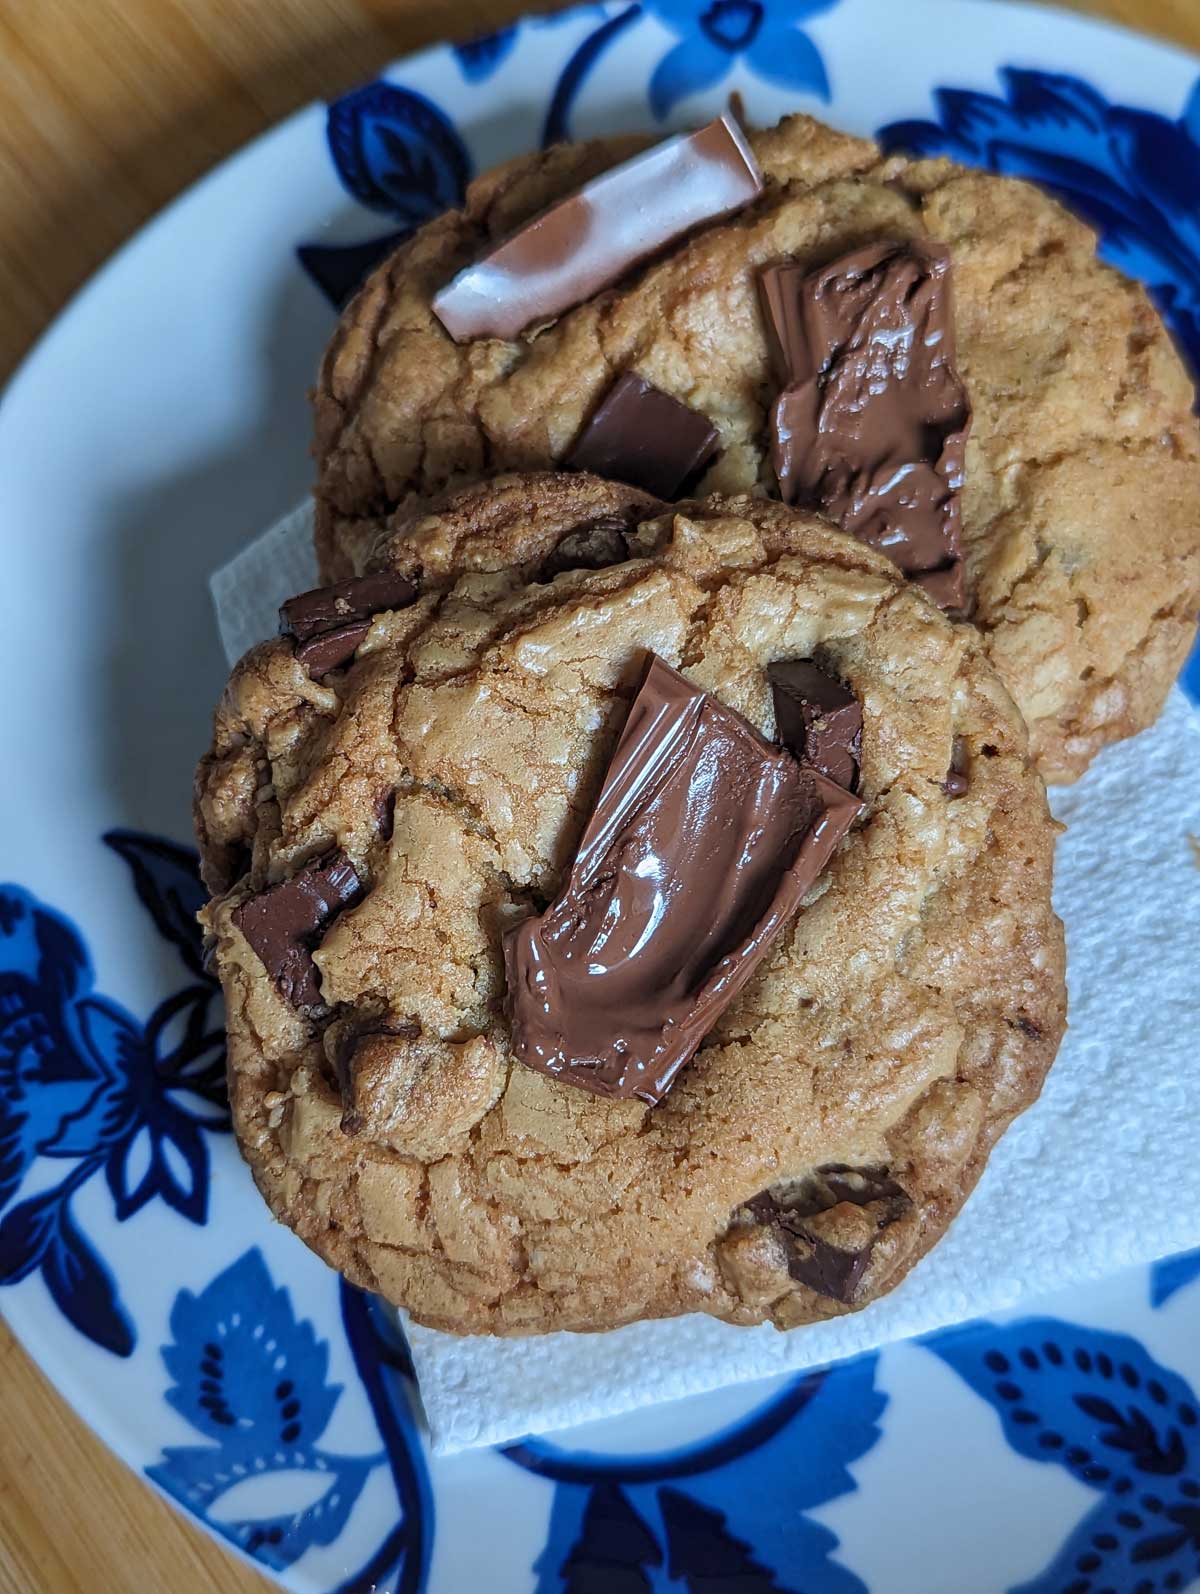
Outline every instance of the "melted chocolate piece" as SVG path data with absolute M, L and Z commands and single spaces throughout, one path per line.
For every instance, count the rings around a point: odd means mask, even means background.
M 280 631 L 296 637 L 296 658 L 316 678 L 350 660 L 370 629 L 371 619 L 378 612 L 406 607 L 417 598 L 417 590 L 412 582 L 389 571 L 349 579 L 325 588 L 314 589 L 288 599 L 279 610 Z
M 964 596 L 960 555 L 961 493 L 970 404 L 956 369 L 948 249 L 927 240 L 873 243 L 813 272 L 795 264 L 772 267 L 761 273 L 760 290 L 773 366 L 781 390 L 772 409 L 773 459 L 783 500 L 822 509 L 844 529 L 887 554 L 947 609 L 962 609 Z
M 718 446 L 719 434 L 708 418 L 675 400 L 641 377 L 627 372 L 618 379 L 589 420 L 564 465 L 635 486 L 667 501 L 676 499 L 712 458 Z
M 802 761 L 849 791 L 856 790 L 861 756 L 862 709 L 853 692 L 811 660 L 791 660 L 771 664 L 767 672 L 773 695 L 777 739 Z
M 340 850 L 308 865 L 297 874 L 242 902 L 233 913 L 233 920 L 263 964 L 284 999 L 301 1009 L 320 1004 L 319 974 L 312 955 L 335 917 L 362 897 L 363 888 L 351 861 Z
M 433 299 L 433 311 L 457 342 L 486 337 L 513 339 L 533 324 L 542 325 L 620 279 L 633 266 L 697 226 L 741 209 L 762 191 L 763 177 L 742 131 L 729 116 L 723 116 L 692 133 L 675 136 L 596 177 L 577 192 L 552 205 L 455 276 Z
M 807 1287 L 842 1304 L 851 1305 L 856 1300 L 878 1242 L 885 1230 L 911 1213 L 912 1204 L 906 1193 L 883 1170 L 853 1169 L 839 1164 L 821 1168 L 794 1192 L 764 1191 L 746 1204 L 746 1210 L 762 1225 L 773 1227 L 784 1245 L 790 1276 Z
M 548 910 L 521 923 L 504 938 L 514 1053 L 526 1065 L 598 1094 L 657 1102 L 753 971 L 827 863 L 862 806 L 841 788 L 764 741 L 748 723 L 652 655 L 566 883 Z

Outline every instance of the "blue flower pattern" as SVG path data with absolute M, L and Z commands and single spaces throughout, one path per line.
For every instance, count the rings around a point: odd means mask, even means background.
M 203 1133 L 228 1129 L 224 1082 L 224 1040 L 216 982 L 204 971 L 196 912 L 204 899 L 194 853 L 166 841 L 128 831 L 112 831 L 103 839 L 127 863 L 139 898 L 182 962 L 189 984 L 159 1003 L 144 1026 L 115 1002 L 92 991 L 93 971 L 84 943 L 73 925 L 17 886 L 0 887 L 0 1276 L 0 1284 L 15 1284 L 38 1270 L 61 1312 L 86 1337 L 121 1357 L 131 1354 L 137 1336 L 112 1276 L 72 1214 L 73 1197 L 88 1181 L 103 1172 L 119 1222 L 128 1220 L 157 1197 L 194 1224 L 205 1222 L 209 1156 Z M 65 1174 L 35 1195 L 16 1201 L 27 1177 L 40 1160 L 70 1165 Z
M 682 37 L 656 65 L 649 86 L 650 103 L 656 117 L 664 118 L 683 97 L 718 85 L 740 60 L 750 72 L 771 84 L 828 101 L 830 92 L 828 76 L 819 50 L 798 24 L 812 16 L 829 9 L 834 0 L 692 0 L 645 0 L 646 10 Z
M 385 232 L 351 245 L 302 244 L 297 251 L 300 264 L 335 308 L 342 308 L 371 269 L 395 249 L 418 225 L 462 201 L 472 169 L 465 145 L 450 120 L 431 100 L 413 90 L 377 80 L 351 92 L 329 105 L 326 130 L 329 152 L 344 189 L 364 208 L 388 216 L 394 224 Z M 460 63 L 469 77 L 488 75 L 512 46 L 516 35 L 510 30 L 507 39 L 496 36 L 460 50 Z

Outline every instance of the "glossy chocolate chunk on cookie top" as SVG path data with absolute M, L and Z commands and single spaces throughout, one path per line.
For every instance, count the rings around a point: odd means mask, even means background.
M 321 1002 L 319 974 L 312 955 L 334 918 L 361 898 L 364 890 L 355 868 L 343 851 L 337 851 L 311 863 L 291 878 L 274 885 L 241 903 L 233 913 L 233 921 L 259 958 L 283 998 L 298 1008 L 314 1007 Z
M 802 659 L 776 662 L 768 667 L 768 679 L 772 688 L 777 739 L 800 760 L 850 792 L 856 790 L 862 739 L 862 708 L 853 692 L 812 660 Z
M 675 136 L 613 168 L 539 214 L 453 278 L 432 300 L 433 311 L 457 342 L 487 337 L 514 339 L 531 326 L 542 325 L 619 280 L 634 265 L 702 223 L 713 221 L 746 205 L 762 192 L 762 174 L 743 132 L 731 116 L 723 116 L 692 133 Z
M 588 422 L 565 463 L 569 469 L 582 470 L 640 488 L 665 500 L 675 500 L 715 454 L 720 436 L 707 417 L 674 399 L 641 377 L 627 371 L 615 383 Z
M 279 612 L 280 633 L 293 635 L 297 640 L 296 656 L 312 676 L 317 677 L 348 661 L 366 636 L 374 614 L 410 605 L 418 594 L 412 582 L 389 571 L 358 577 L 296 595 L 282 605 Z
M 755 968 L 825 866 L 862 806 L 842 788 L 765 741 L 749 723 L 652 655 L 563 890 L 544 913 L 524 921 L 506 936 L 505 952 L 514 1052 L 522 1063 L 598 1094 L 657 1102 Z
M 945 609 L 962 609 L 964 596 L 960 549 L 962 481 L 971 404 L 956 370 L 949 250 L 927 240 L 868 244 L 815 271 L 789 264 L 770 267 L 760 275 L 760 294 L 775 377 L 781 389 L 771 412 L 772 458 L 784 501 L 821 509 L 846 530 L 889 556 Z
M 913 1211 L 912 1202 L 902 1188 L 883 1171 L 831 1165 L 819 1169 L 794 1191 L 766 1190 L 747 1203 L 747 1211 L 760 1223 L 775 1230 L 784 1247 L 790 1276 L 814 1291 L 840 1303 L 852 1306 L 860 1293 L 874 1253 L 885 1232 Z

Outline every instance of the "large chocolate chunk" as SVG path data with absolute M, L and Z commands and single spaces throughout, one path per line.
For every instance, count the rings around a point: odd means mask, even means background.
M 844 529 L 887 554 L 945 608 L 962 609 L 964 596 L 960 549 L 962 487 L 966 439 L 972 411 L 956 369 L 948 249 L 927 240 L 873 243 L 814 271 L 793 264 L 770 267 L 760 277 L 761 302 L 779 393 L 772 411 L 772 454 L 783 500 L 822 509 Z
M 822 1167 L 794 1190 L 778 1189 L 764 1191 L 747 1203 L 747 1211 L 760 1223 L 774 1228 L 784 1245 L 790 1275 L 805 1286 L 842 1304 L 854 1305 L 877 1245 L 886 1230 L 912 1212 L 912 1203 L 905 1191 L 882 1170 L 854 1169 L 839 1164 Z
M 862 709 L 854 693 L 810 659 L 774 662 L 768 669 L 768 679 L 772 688 L 777 739 L 801 760 L 847 790 L 856 790 L 861 753 Z
M 240 904 L 233 914 L 233 920 L 267 970 L 283 998 L 300 1009 L 320 1004 L 319 974 L 312 955 L 336 915 L 359 900 L 364 891 L 351 861 L 339 850 L 309 864 L 293 877 L 270 887 Z
M 627 372 L 618 379 L 591 417 L 565 462 L 566 467 L 631 484 L 667 501 L 678 497 L 686 484 L 695 479 L 716 451 L 720 434 L 707 418 L 676 400 L 641 377 Z
M 543 324 L 612 284 L 634 265 L 693 228 L 743 207 L 762 191 L 763 177 L 742 131 L 730 116 L 722 116 L 693 133 L 675 136 L 598 176 L 577 192 L 555 203 L 461 272 L 433 298 L 433 310 L 456 342 L 485 337 L 513 339 L 532 324 Z
M 748 722 L 652 656 L 561 894 L 542 914 L 523 921 L 504 940 L 514 1052 L 524 1064 L 598 1094 L 657 1102 L 755 968 L 827 863 L 861 806 L 846 791 L 764 741 Z
M 290 598 L 279 608 L 280 633 L 291 633 L 297 640 L 296 657 L 315 678 L 350 660 L 369 630 L 372 616 L 382 611 L 403 608 L 415 601 L 418 589 L 408 579 L 388 571 L 349 579 L 325 588 L 315 589 Z

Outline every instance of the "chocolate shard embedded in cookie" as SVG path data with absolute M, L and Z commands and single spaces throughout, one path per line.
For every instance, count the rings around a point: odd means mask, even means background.
M 317 677 L 350 660 L 369 630 L 372 617 L 379 612 L 406 607 L 418 597 L 415 584 L 393 572 L 380 572 L 346 580 L 331 586 L 312 590 L 290 598 L 279 608 L 280 633 L 293 635 L 297 640 L 296 657 L 311 674 Z
M 794 264 L 770 267 L 760 275 L 760 293 L 773 365 L 781 389 L 771 412 L 773 462 L 783 500 L 821 509 L 846 530 L 888 555 L 947 609 L 963 608 L 963 586 L 960 556 L 961 491 L 971 404 L 956 370 L 948 249 L 928 240 L 873 243 L 813 271 Z
M 742 208 L 763 190 L 762 174 L 742 130 L 727 114 L 690 134 L 677 135 L 596 177 L 580 190 L 550 206 L 457 275 L 433 297 L 432 309 L 456 342 L 485 337 L 513 339 L 532 324 L 544 324 L 613 283 L 637 263 L 693 228 Z
M 283 998 L 300 1009 L 320 1004 L 319 974 L 312 954 L 336 915 L 359 900 L 364 890 L 353 865 L 343 851 L 334 852 L 308 865 L 291 878 L 271 886 L 240 904 L 233 914 L 233 920 L 267 970 Z
M 849 791 L 856 790 L 861 754 L 862 730 L 862 706 L 851 690 L 811 660 L 800 659 L 772 663 L 767 672 L 773 695 L 777 739 L 802 761 Z
M 772 1189 L 763 1192 L 746 1204 L 746 1209 L 759 1223 L 773 1228 L 783 1244 L 790 1276 L 814 1291 L 845 1305 L 853 1305 L 862 1287 L 876 1247 L 885 1232 L 912 1212 L 912 1202 L 904 1190 L 883 1171 L 831 1165 L 819 1169 L 793 1191 Z
M 636 486 L 667 501 L 677 498 L 688 484 L 695 480 L 716 451 L 720 435 L 707 417 L 683 404 L 634 373 L 625 372 L 600 403 L 564 463 L 568 469 L 581 470 Z
M 944 779 L 941 783 L 941 789 L 946 796 L 952 799 L 957 798 L 965 794 L 969 786 L 969 781 L 964 766 L 965 753 L 962 739 L 955 736 L 952 751 L 951 760 Z
M 658 1101 L 754 969 L 826 864 L 861 807 L 845 790 L 765 741 L 744 719 L 652 655 L 565 885 L 543 914 L 526 919 L 504 938 L 514 1053 L 524 1064 L 600 1095 Z

